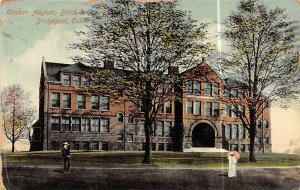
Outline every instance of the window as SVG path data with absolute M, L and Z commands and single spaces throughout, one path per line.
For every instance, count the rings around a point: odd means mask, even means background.
M 213 94 L 214 96 L 218 96 L 219 94 L 219 84 L 215 83 L 214 85 L 213 83 Z
M 232 105 L 232 115 L 233 117 L 237 117 L 238 115 L 238 105 Z
M 264 128 L 269 128 L 269 122 L 267 121 L 262 122 L 264 123 L 263 126 L 264 124 Z
M 109 132 L 109 120 L 107 119 L 101 119 L 101 125 L 100 132 Z
M 241 152 L 245 152 L 246 151 L 246 147 L 245 144 L 241 144 L 243 145 L 239 145 L 241 146 L 240 149 Z
M 98 118 L 92 118 L 91 125 L 91 131 L 94 132 L 99 132 L 100 124 L 100 119 Z
M 59 150 L 60 148 L 60 142 L 58 141 L 53 141 L 51 142 L 52 148 L 52 150 Z
M 143 137 L 145 134 L 144 121 L 140 122 L 140 126 L 139 124 L 140 128 L 140 133 Z
M 231 97 L 233 98 L 237 98 L 238 94 L 238 90 L 236 89 L 231 89 Z
M 201 91 L 201 83 L 198 81 L 187 81 L 186 84 L 187 93 L 190 94 L 200 95 Z
M 117 122 L 119 123 L 123 123 L 124 119 L 123 114 L 122 113 L 118 113 L 117 118 Z
M 102 96 L 101 99 L 101 111 L 109 111 L 109 97 L 107 96 Z
M 78 109 L 85 109 L 85 103 L 86 99 L 85 95 L 78 95 L 77 97 L 77 101 Z
M 226 105 L 226 108 L 225 113 L 227 117 L 231 117 L 231 106 L 230 105 Z
M 220 106 L 218 102 L 214 102 L 213 104 L 214 114 L 215 116 L 219 116 L 220 114 Z
M 245 116 L 245 106 L 241 105 L 243 106 L 240 106 L 240 113 L 244 118 Z
M 226 89 L 224 91 L 224 96 L 228 98 L 230 95 L 229 91 L 230 90 Z
M 60 118 L 58 117 L 51 117 L 51 130 L 54 131 L 59 131 L 60 129 Z
M 51 107 L 54 107 L 59 108 L 60 106 L 60 94 L 58 93 L 52 93 L 51 96 Z
M 238 151 L 238 145 L 237 144 L 233 144 L 232 147 L 232 149 L 230 150 L 237 151 Z
M 264 138 L 264 143 L 269 144 L 270 142 L 269 141 L 269 137 L 265 137 L 267 138 Z
M 230 124 L 226 124 L 225 129 L 225 137 L 228 139 L 232 138 L 231 137 L 231 125 Z
M 127 138 L 128 142 L 133 142 L 133 134 L 127 134 Z
M 163 113 L 163 108 L 164 108 L 163 104 L 158 104 L 158 108 L 157 113 Z
M 158 151 L 164 151 L 164 143 L 159 143 L 158 146 Z
M 193 88 L 193 94 L 198 95 L 200 95 L 201 87 L 200 82 L 198 81 L 194 81 Z
M 99 110 L 99 96 L 92 96 L 91 99 L 91 109 L 95 110 Z
M 152 125 L 152 136 L 156 136 L 156 126 Z
M 164 129 L 163 122 L 161 121 L 157 121 L 156 123 L 156 127 L 157 135 L 161 137 L 164 136 Z
M 210 102 L 206 102 L 206 104 L 205 111 L 206 115 L 212 115 L 212 103 Z
M 172 101 L 167 101 L 166 104 L 166 113 L 172 113 Z
M 89 142 L 85 141 L 83 142 L 82 143 L 82 149 L 85 150 L 89 150 L 90 149 L 89 146 Z
M 83 77 L 82 82 L 83 82 L 83 86 L 89 86 L 90 82 L 89 78 L 87 77 Z
M 261 143 L 262 141 L 261 137 L 256 137 L 256 141 L 257 143 Z
M 63 107 L 64 109 L 68 109 L 71 108 L 71 94 L 63 94 Z
M 193 92 L 193 82 L 191 81 L 187 81 L 186 84 L 187 92 L 188 94 L 192 94 Z
M 99 142 L 92 142 L 92 150 L 99 150 Z
M 240 132 L 239 138 L 241 139 L 245 139 L 245 129 L 243 125 L 240 125 L 240 129 L 239 134 Z
M 70 117 L 62 117 L 61 131 L 70 131 Z
M 239 99 L 241 99 L 241 101 L 244 97 L 243 90 L 239 90 Z
M 165 124 L 165 132 L 166 136 L 171 136 L 172 124 L 172 122 L 170 121 L 166 121 Z
M 197 102 L 196 100 L 195 104 L 195 108 L 194 113 L 196 115 L 200 115 L 201 113 L 201 102 Z
M 80 118 L 72 118 L 72 131 L 80 131 Z
M 238 125 L 234 124 L 233 127 L 232 139 L 237 139 L 238 135 Z
M 262 126 L 262 124 L 260 120 L 258 120 L 256 124 L 256 127 L 260 129 Z
M 75 75 L 73 78 L 73 86 L 80 86 L 81 84 L 81 76 L 79 75 Z
M 90 125 L 90 119 L 88 118 L 82 118 L 82 122 L 81 129 L 82 132 L 86 132 L 89 131 Z
M 152 151 L 156 151 L 156 143 L 152 143 Z
M 158 88 L 158 93 L 163 93 L 164 87 L 163 89 L 163 85 L 159 85 Z
M 207 96 L 212 96 L 212 83 L 207 83 L 209 82 L 206 83 L 205 94 Z
M 119 142 L 123 142 L 124 138 L 123 139 L 123 134 L 118 134 L 117 137 L 117 141 Z
M 172 149 L 172 144 L 168 143 L 166 147 L 166 151 L 171 151 Z
M 132 123 L 130 124 L 134 123 L 134 118 L 133 114 L 129 114 L 128 117 L 128 123 Z
M 193 101 L 189 100 L 187 100 L 187 114 L 193 114 Z
M 102 144 L 102 150 L 107 151 L 108 151 L 108 142 L 104 142 L 100 143 Z
M 70 75 L 68 74 L 63 74 L 63 85 L 70 85 Z
M 74 141 L 70 143 L 70 149 L 75 150 L 79 150 L 79 141 Z

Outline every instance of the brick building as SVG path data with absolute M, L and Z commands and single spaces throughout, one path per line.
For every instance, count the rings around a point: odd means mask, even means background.
M 143 116 L 140 109 L 129 101 L 117 100 L 111 100 L 109 95 L 100 95 L 95 93 L 85 94 L 78 91 L 78 87 L 84 85 L 89 81 L 86 76 L 87 66 L 81 63 L 71 64 L 65 64 L 42 61 L 39 95 L 40 99 L 39 108 L 39 120 L 33 125 L 34 131 L 33 140 L 31 144 L 31 150 L 54 150 L 59 149 L 64 141 L 69 141 L 73 150 L 117 150 L 138 151 L 144 149 L 145 137 L 143 127 Z M 174 125 L 183 125 L 183 149 L 189 149 L 195 147 L 213 147 L 221 149 L 233 149 L 243 152 L 249 150 L 249 137 L 234 109 L 244 113 L 248 112 L 243 105 L 244 91 L 237 86 L 234 80 L 230 79 L 223 80 L 203 60 L 200 64 L 184 72 L 177 74 L 195 76 L 191 79 L 182 81 L 182 102 L 166 102 L 158 114 L 154 127 L 154 132 L 152 140 L 152 150 L 161 151 L 171 151 L 173 146 L 171 132 Z M 261 119 L 257 121 L 256 151 L 271 152 L 270 107 L 267 107 L 261 115 Z M 225 102 L 221 97 L 226 97 L 230 91 L 231 102 L 236 102 L 236 106 Z M 206 74 L 202 76 L 196 74 L 199 69 Z M 113 64 L 106 64 L 104 68 L 113 66 Z

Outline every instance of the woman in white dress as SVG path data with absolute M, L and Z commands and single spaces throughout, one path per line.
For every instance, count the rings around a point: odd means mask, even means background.
M 237 160 L 233 152 L 230 152 L 228 155 L 229 164 L 228 173 L 228 177 L 236 177 L 236 168 Z

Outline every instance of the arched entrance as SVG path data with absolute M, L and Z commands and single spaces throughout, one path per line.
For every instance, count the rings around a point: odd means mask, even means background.
M 215 147 L 215 132 L 213 128 L 213 127 L 206 123 L 201 123 L 194 127 L 192 134 L 192 141 L 193 147 Z

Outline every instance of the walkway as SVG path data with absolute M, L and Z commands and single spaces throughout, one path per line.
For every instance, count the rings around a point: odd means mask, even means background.
M 217 190 L 220 189 L 224 190 L 229 189 L 262 189 L 266 190 L 270 189 L 298 190 L 300 186 L 300 168 L 270 168 L 248 169 L 241 169 L 237 171 L 238 178 L 228 178 L 226 170 L 200 170 L 186 169 L 130 168 L 111 168 L 75 167 L 71 168 L 71 173 L 65 175 L 62 171 L 61 166 L 56 165 L 54 166 L 41 166 L 37 167 L 31 166 L 15 166 L 6 168 L 10 183 L 10 189 L 20 189 L 24 190 L 28 189 L 70 189 L 74 190 L 79 189 L 130 189 L 134 190 L 141 189 L 203 189 Z

